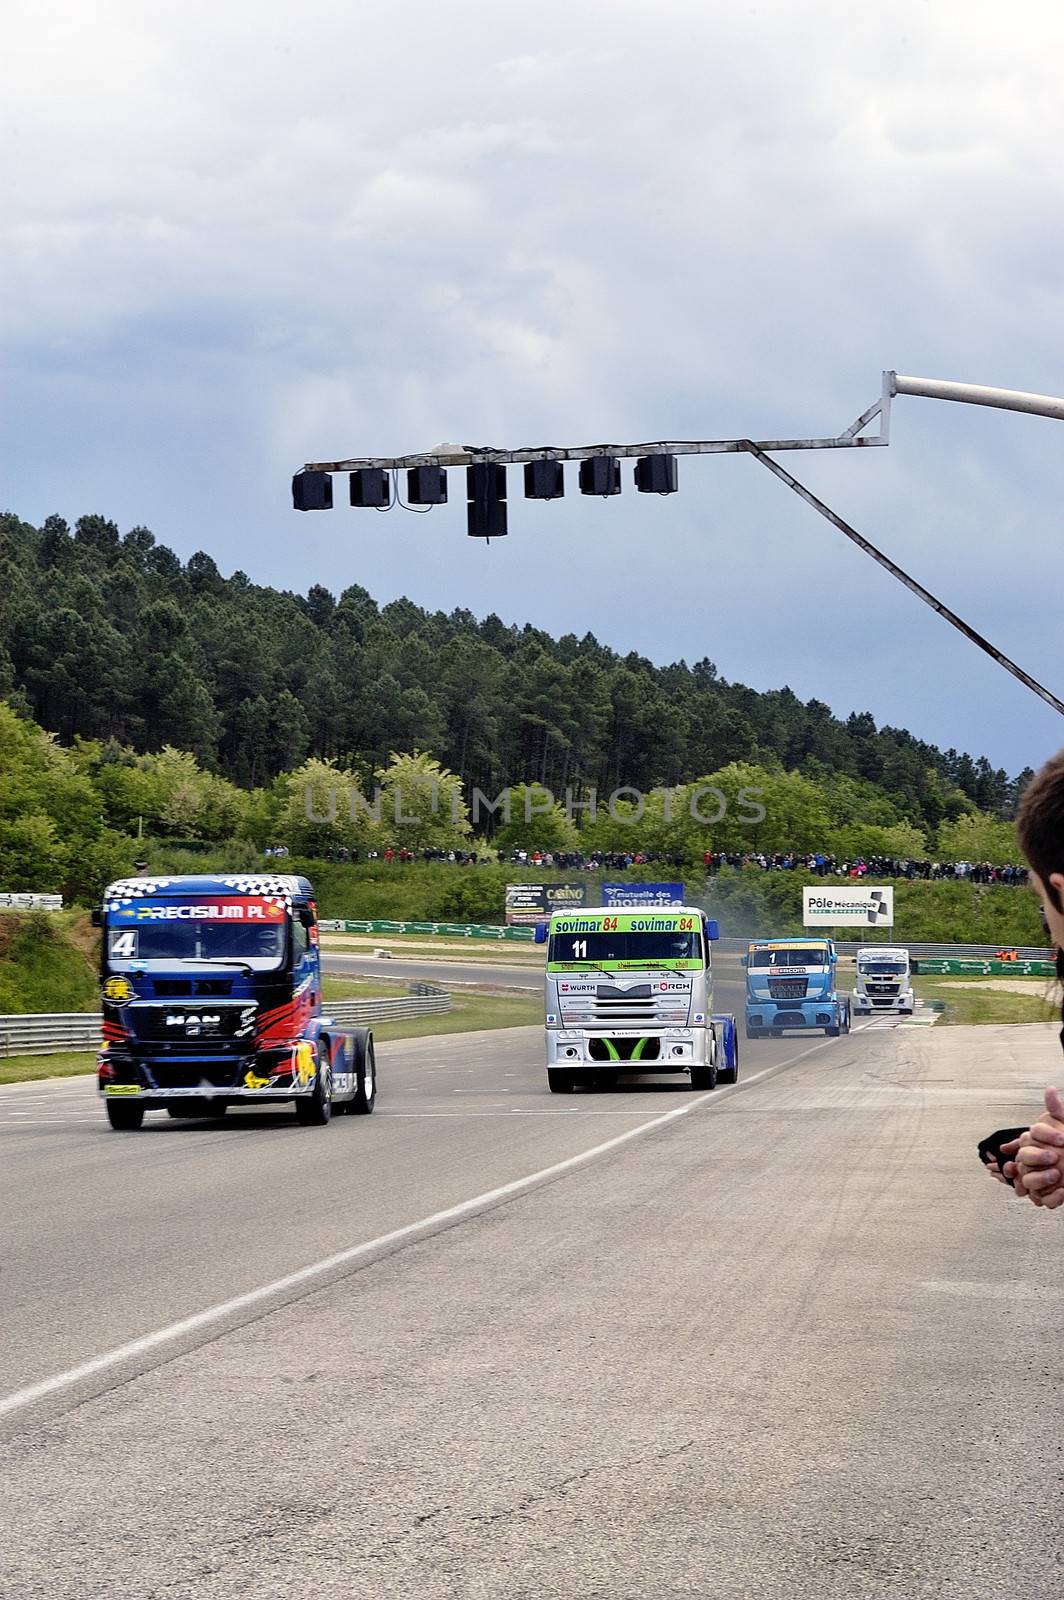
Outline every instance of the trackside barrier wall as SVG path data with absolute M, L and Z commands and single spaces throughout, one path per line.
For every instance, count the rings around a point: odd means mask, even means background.
M 472 925 L 430 922 L 335 919 L 321 921 L 319 927 L 324 932 L 412 934 L 412 933 L 530 943 L 534 941 L 534 927 L 527 926 Z M 965 960 L 992 960 L 1002 945 L 973 945 L 942 943 L 915 943 L 893 936 L 890 944 L 907 948 L 912 959 Z M 1017 947 L 1017 962 L 1007 964 L 1007 970 L 1015 971 L 1026 962 L 1047 964 L 1046 947 Z M 750 941 L 746 938 L 724 937 L 717 943 L 716 950 L 745 952 Z M 869 941 L 844 941 L 834 940 L 839 955 L 855 956 L 858 949 L 868 947 Z
M 324 932 L 351 933 L 424 934 L 530 943 L 534 941 L 534 928 L 530 926 L 471 925 L 436 922 L 342 919 L 319 921 L 319 929 Z
M 87 1051 L 98 1048 L 101 1041 L 102 1015 L 90 1013 L 28 1014 L 0 1015 L 0 1057 L 16 1055 L 46 1055 L 66 1050 Z M 450 994 L 433 995 L 324 1002 L 324 1014 L 341 1023 L 363 1025 L 447 1012 L 452 1004 Z
M 916 960 L 917 976 L 940 974 L 961 975 L 965 974 L 1051 977 L 1055 975 L 1055 964 L 1045 960 L 1021 960 L 1013 961 L 966 959 L 921 958 Z
M 911 959 L 981 960 L 994 959 L 1000 949 L 1005 947 L 1016 950 L 1017 961 L 1006 964 L 1013 970 L 1024 961 L 1046 963 L 1050 954 L 1046 947 L 1021 947 L 1008 945 L 1004 939 L 995 944 L 920 943 L 909 941 L 893 934 L 887 943 L 891 947 L 902 947 L 908 950 Z M 836 948 L 841 954 L 856 955 L 858 948 L 875 948 L 875 941 L 836 942 Z

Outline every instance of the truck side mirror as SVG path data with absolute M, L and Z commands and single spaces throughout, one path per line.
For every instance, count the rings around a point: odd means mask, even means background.
M 90 920 L 93 927 L 98 928 L 103 926 L 103 920 L 102 909 L 99 907 L 92 907 L 90 915 Z
M 705 924 L 706 935 L 708 940 L 712 942 L 719 940 L 720 936 L 719 927 L 719 922 L 715 919 L 708 919 Z
M 749 956 L 745 954 L 740 957 L 741 964 L 745 969 L 748 965 L 749 961 Z
M 547 941 L 548 931 L 546 923 L 536 923 L 534 930 L 534 942 L 537 944 L 545 944 Z
M 299 907 L 299 920 L 302 926 L 308 930 L 316 925 L 314 915 L 309 906 L 304 905 Z

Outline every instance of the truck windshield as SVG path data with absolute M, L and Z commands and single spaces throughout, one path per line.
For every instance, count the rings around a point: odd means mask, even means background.
M 903 974 L 906 970 L 906 963 L 899 961 L 876 960 L 878 961 L 861 961 L 859 970 L 864 974 L 877 976 L 896 975 Z
M 266 902 L 232 900 L 217 904 L 196 904 L 185 902 L 135 902 L 108 914 L 106 954 L 109 965 L 121 965 L 127 962 L 240 961 L 259 969 L 275 968 L 284 960 L 287 918 L 283 910 Z
M 749 968 L 760 968 L 798 966 L 826 966 L 828 958 L 826 947 L 805 948 L 767 949 L 763 948 L 753 949 L 749 952 L 748 964 Z
M 595 966 L 623 964 L 633 967 L 645 967 L 682 962 L 695 966 L 702 966 L 701 936 L 697 931 L 684 932 L 670 930 L 661 932 L 592 932 L 553 934 L 549 942 L 548 963 L 577 963 Z

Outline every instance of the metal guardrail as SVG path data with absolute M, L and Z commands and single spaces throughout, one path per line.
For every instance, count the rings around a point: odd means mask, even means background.
M 958 959 L 922 957 L 914 960 L 913 969 L 917 976 L 946 975 L 1024 976 L 1055 977 L 1055 964 L 1044 960 L 1034 961 L 1020 960 L 1007 962 L 991 959 Z
M 410 1017 L 445 1013 L 451 1009 L 451 995 L 445 994 L 360 1000 L 335 1001 L 327 1003 L 327 1014 L 339 1023 L 360 1025 L 386 1021 L 399 1020 Z
M 1046 947 L 1020 947 L 1001 944 L 961 944 L 912 942 L 901 937 L 893 937 L 887 940 L 863 941 L 858 940 L 844 941 L 834 940 L 839 955 L 855 956 L 858 949 L 881 943 L 887 946 L 907 949 L 912 959 L 927 957 L 942 960 L 993 960 L 1001 948 L 1015 949 L 1018 961 L 1033 961 L 1044 962 L 1051 958 Z M 745 952 L 751 939 L 722 938 L 717 945 L 717 949 Z M 823 937 L 823 931 L 810 930 L 808 937 Z M 801 934 L 785 936 L 801 938 Z
M 101 1014 L 74 1013 L 70 1014 L 21 1014 L 0 1016 L 0 1056 L 19 1054 L 45 1055 L 65 1050 L 94 1050 L 101 1044 Z
M 319 922 L 321 932 L 389 934 L 423 934 L 517 942 L 534 942 L 534 928 L 530 926 L 513 926 L 440 922 L 369 919 L 326 919 Z
M 899 938 L 885 941 L 888 945 L 896 945 L 909 951 L 911 958 L 925 958 L 948 960 L 993 960 L 1002 948 L 1015 949 L 1018 961 L 1035 961 L 1044 962 L 1051 957 L 1046 946 L 1036 947 L 1018 947 L 1000 941 L 996 944 L 974 944 L 918 943 Z M 836 949 L 843 954 L 856 954 L 857 949 L 868 947 L 859 941 L 848 941 L 844 943 L 836 942 Z
M 530 943 L 534 942 L 533 927 L 377 920 L 334 919 L 321 921 L 319 927 L 324 932 L 408 934 L 412 933 Z M 885 942 L 907 948 L 913 958 L 986 960 L 995 958 L 1002 945 L 911 942 L 899 937 Z M 1018 961 L 1047 961 L 1047 947 L 1010 947 L 1016 949 Z M 866 944 L 879 941 L 855 940 L 835 941 L 838 954 L 852 956 Z M 718 942 L 717 949 L 744 952 L 751 940 L 747 938 L 725 937 Z M 810 936 L 823 936 L 821 931 Z
M 16 1055 L 46 1055 L 64 1051 L 89 1051 L 97 1049 L 101 1042 L 102 1015 L 97 1013 L 70 1013 L 66 1014 L 24 1014 L 0 1015 L 0 1057 Z M 362 1025 L 447 1012 L 451 1006 L 450 993 L 442 993 L 335 1001 L 326 1003 L 326 1014 L 343 1024 Z

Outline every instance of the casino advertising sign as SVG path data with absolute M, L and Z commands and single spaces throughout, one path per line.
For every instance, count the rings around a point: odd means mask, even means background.
M 586 903 L 587 885 L 583 883 L 533 883 L 529 884 L 511 884 L 506 886 L 505 916 L 508 925 L 529 925 L 545 921 L 552 911 L 570 908 L 579 910 Z

